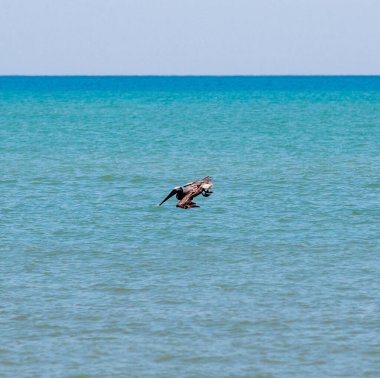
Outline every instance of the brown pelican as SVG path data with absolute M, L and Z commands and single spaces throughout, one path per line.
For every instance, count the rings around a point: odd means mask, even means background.
M 182 186 L 176 186 L 159 205 L 160 206 L 166 201 L 173 196 L 176 195 L 176 197 L 179 201 L 176 206 L 182 208 L 186 209 L 190 208 L 199 207 L 196 203 L 191 200 L 195 197 L 201 194 L 205 197 L 210 196 L 213 192 L 209 190 L 214 186 L 211 182 L 212 178 L 208 176 L 201 180 L 188 183 Z

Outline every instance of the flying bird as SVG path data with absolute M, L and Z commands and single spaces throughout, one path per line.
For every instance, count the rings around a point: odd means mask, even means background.
M 185 209 L 199 207 L 196 203 L 191 200 L 195 197 L 201 194 L 205 197 L 210 196 L 213 192 L 209 190 L 214 186 L 211 182 L 212 179 L 209 175 L 201 180 L 188 183 L 182 186 L 176 186 L 159 205 L 160 206 L 170 198 L 175 195 L 179 201 L 176 206 Z

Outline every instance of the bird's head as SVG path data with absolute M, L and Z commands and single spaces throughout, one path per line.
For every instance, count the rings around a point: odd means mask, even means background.
M 201 189 L 207 190 L 213 188 L 213 184 L 211 183 L 202 183 L 201 187 L 203 188 Z

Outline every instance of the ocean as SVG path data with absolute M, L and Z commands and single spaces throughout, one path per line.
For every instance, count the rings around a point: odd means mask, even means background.
M 0 377 L 379 377 L 380 373 L 380 225 L 380 77 L 0 77 Z M 157 206 L 173 187 L 212 175 L 215 192 L 209 198 L 196 197 L 200 208 L 186 210 L 175 208 L 175 198 Z

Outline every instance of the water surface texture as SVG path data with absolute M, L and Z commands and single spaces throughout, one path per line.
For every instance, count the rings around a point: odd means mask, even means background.
M 379 377 L 380 368 L 380 241 L 380 77 L 1 77 L 0 84 L 0 376 L 11 377 Z M 173 187 L 208 175 L 214 176 L 214 194 L 208 198 L 199 197 L 200 209 L 177 210 L 174 198 L 160 207 L 156 206 Z

